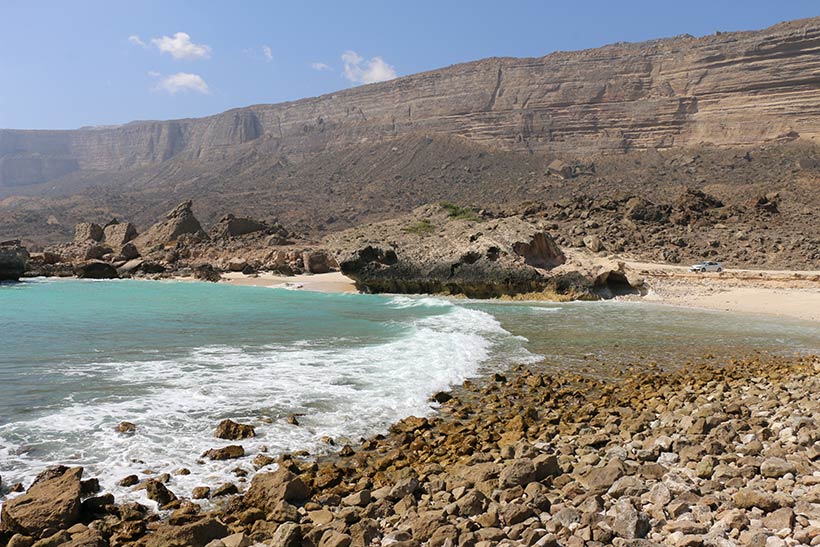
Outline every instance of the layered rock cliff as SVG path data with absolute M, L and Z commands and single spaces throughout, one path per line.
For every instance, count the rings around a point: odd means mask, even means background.
M 730 146 L 758 144 L 777 139 L 816 138 L 820 131 L 820 17 L 780 24 L 762 31 L 718 34 L 701 38 L 685 36 L 636 44 L 617 44 L 587 51 L 555 53 L 534 59 L 491 58 L 294 102 L 248 107 L 205 118 L 131 123 L 122 126 L 61 131 L 0 130 L 0 185 L 10 186 L 49 181 L 74 171 L 118 169 L 156 164 L 178 156 L 191 160 L 220 157 L 228 151 L 251 143 L 262 151 L 304 156 L 359 143 L 412 133 L 460 135 L 477 142 L 508 150 L 577 154 L 692 145 L 703 143 Z

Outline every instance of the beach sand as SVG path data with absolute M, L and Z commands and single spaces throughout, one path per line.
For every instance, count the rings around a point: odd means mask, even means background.
M 358 293 L 353 280 L 338 272 L 333 272 L 322 274 L 305 274 L 293 276 L 281 276 L 267 271 L 254 276 L 250 276 L 235 272 L 223 274 L 223 283 L 240 286 L 280 287 L 320 292 L 347 293 Z
M 687 267 L 640 263 L 627 263 L 628 267 L 642 276 L 651 290 L 643 300 L 665 303 L 673 305 L 728 311 L 759 314 L 810 321 L 820 321 L 820 271 L 796 271 L 728 269 L 721 273 L 696 274 L 688 272 Z

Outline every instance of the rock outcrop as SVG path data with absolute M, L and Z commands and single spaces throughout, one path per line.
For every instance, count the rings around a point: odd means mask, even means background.
M 137 231 L 135 226 L 129 222 L 122 223 L 116 222 L 108 225 L 103 230 L 103 238 L 106 244 L 115 248 L 119 248 L 137 237 Z
M 336 252 L 336 258 L 342 272 L 354 279 L 361 290 L 374 292 L 463 294 L 472 297 L 488 297 L 541 291 L 549 287 L 564 292 L 576 288 L 576 280 L 552 275 L 549 271 L 565 262 L 565 256 L 542 227 L 515 217 L 496 219 L 484 218 L 469 209 L 443 204 L 418 208 L 413 214 L 395 220 L 343 232 L 328 239 L 326 244 Z
M 11 241 L 0 242 L 0 281 L 17 281 L 23 274 L 26 271 L 29 254 L 25 247 L 22 246 L 18 240 L 9 240 Z
M 184 236 L 190 239 L 197 240 L 209 239 L 192 211 L 192 201 L 188 200 L 180 204 L 168 213 L 165 221 L 155 224 L 135 239 L 134 243 L 143 255 L 147 251 L 176 241 Z

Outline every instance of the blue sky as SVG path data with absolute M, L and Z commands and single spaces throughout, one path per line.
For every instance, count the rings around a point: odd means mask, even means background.
M 576 50 L 621 41 L 637 41 L 686 33 L 698 36 L 715 32 L 762 28 L 784 20 L 820 15 L 818 0 L 759 1 L 693 0 L 687 2 L 590 0 L 558 1 L 475 0 L 458 2 L 444 0 L 320 2 L 237 1 L 233 2 L 79 0 L 75 1 L 0 0 L 0 128 L 63 128 L 124 123 L 132 120 L 181 118 L 208 115 L 234 107 L 299 99 L 369 82 L 492 56 L 541 56 L 556 50 Z

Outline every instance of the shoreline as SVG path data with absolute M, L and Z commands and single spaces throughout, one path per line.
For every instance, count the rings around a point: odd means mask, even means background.
M 815 322 L 820 322 L 820 272 L 803 272 L 735 270 L 728 270 L 723 274 L 689 274 L 686 267 L 639 263 L 627 263 L 627 267 L 647 278 L 648 294 L 640 297 L 618 297 L 618 300 L 662 304 L 678 307 L 753 314 Z M 353 280 L 338 272 L 322 274 L 303 274 L 289 277 L 266 272 L 250 276 L 235 272 L 223 274 L 222 283 L 238 286 L 274 287 L 332 293 L 359 293 Z M 174 280 L 192 280 L 177 276 Z
M 166 516 L 158 520 L 149 513 L 128 513 L 103 495 L 82 503 L 95 509 L 85 522 L 65 524 L 63 539 L 73 541 L 106 534 L 118 545 L 157 547 L 164 545 L 229 545 L 262 542 L 266 545 L 370 545 L 372 540 L 401 545 L 514 545 L 624 544 L 637 539 L 656 544 L 694 545 L 722 539 L 737 545 L 791 539 L 807 544 L 820 535 L 820 437 L 807 420 L 820 420 L 820 404 L 809 395 L 820 388 L 820 361 L 817 357 L 795 358 L 770 357 L 694 365 L 671 373 L 644 368 L 605 382 L 572 372 L 557 378 L 530 366 L 518 366 L 508 372 L 468 381 L 444 396 L 438 413 L 427 418 L 408 417 L 392 425 L 389 432 L 341 447 L 331 456 L 287 455 L 269 458 L 240 495 L 224 498 L 209 512 L 172 495 L 173 479 L 149 479 L 148 496 L 161 501 Z M 108 519 L 108 527 L 95 526 L 96 518 Z M 795 415 L 805 422 L 793 425 Z

